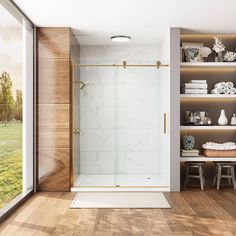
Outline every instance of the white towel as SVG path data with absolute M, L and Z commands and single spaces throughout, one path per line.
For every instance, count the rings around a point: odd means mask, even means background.
M 197 84 L 191 83 L 185 83 L 185 88 L 188 89 L 194 89 L 192 88 L 197 89 L 207 89 L 208 85 L 206 84 L 199 84 L 195 83 Z
M 229 94 L 230 92 L 230 88 L 226 87 L 224 89 L 224 94 Z
M 236 88 L 230 88 L 230 94 L 236 94 Z
M 220 144 L 221 143 L 210 142 L 206 142 L 206 143 L 202 145 L 202 148 L 206 149 L 217 150 L 235 150 L 236 148 L 236 144 L 233 142 L 228 142 Z
M 221 87 L 217 88 L 216 88 L 212 90 L 211 89 L 211 94 L 222 94 L 223 91 Z
M 206 84 L 207 82 L 207 80 L 190 80 L 190 83 L 199 84 Z
M 227 81 L 226 86 L 231 89 L 231 88 L 235 87 L 234 86 L 233 82 L 228 82 Z
M 227 91 L 225 91 L 227 87 L 221 87 L 222 93 L 223 94 L 227 93 L 225 92 Z
M 226 87 L 226 82 L 222 82 L 215 84 L 214 88 L 217 88 L 222 87 L 220 88 Z
M 185 89 L 185 94 L 207 94 L 208 93 L 207 89 Z

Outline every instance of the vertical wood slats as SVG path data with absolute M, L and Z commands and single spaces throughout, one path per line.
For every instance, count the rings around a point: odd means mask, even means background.
M 71 98 L 71 85 L 72 81 L 71 74 L 71 32 L 70 28 L 64 27 L 57 28 L 55 27 L 39 27 L 37 31 L 37 96 L 36 100 L 37 106 L 37 143 L 37 163 L 38 167 L 37 182 L 37 187 L 38 191 L 69 191 L 70 187 L 71 163 L 72 144 L 71 123 L 72 119 L 71 114 L 72 99 Z

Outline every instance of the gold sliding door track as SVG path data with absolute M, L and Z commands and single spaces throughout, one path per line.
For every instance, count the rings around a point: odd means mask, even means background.
M 167 64 L 163 64 L 159 61 L 156 62 L 156 64 L 127 64 L 127 61 L 123 61 L 123 64 L 74 64 L 75 67 L 123 67 L 124 69 L 128 67 L 154 67 L 158 68 L 162 67 L 166 67 L 170 66 Z

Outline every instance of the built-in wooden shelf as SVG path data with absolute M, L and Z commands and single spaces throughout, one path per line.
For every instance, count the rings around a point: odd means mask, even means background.
M 213 100 L 217 100 L 221 99 L 225 100 L 229 99 L 227 100 L 236 100 L 236 94 L 231 95 L 227 94 L 228 95 L 222 94 L 181 94 L 180 97 L 180 99 L 184 101 L 186 100 L 190 101 L 188 100 L 204 100 L 208 99 Z
M 236 67 L 236 62 L 182 62 L 180 63 L 181 67 Z
M 209 162 L 216 161 L 236 161 L 236 157 L 209 157 L 203 156 L 199 156 L 197 157 L 180 157 L 180 162 L 190 161 L 194 161 L 198 162 L 203 161 Z
M 216 125 L 210 126 L 182 126 L 184 125 L 180 126 L 180 128 L 182 131 L 187 130 L 236 130 L 236 126 L 220 126 Z

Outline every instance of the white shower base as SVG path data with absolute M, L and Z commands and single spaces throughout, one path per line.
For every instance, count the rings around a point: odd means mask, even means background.
M 169 186 L 167 186 L 166 181 L 159 175 L 80 175 L 76 177 L 74 183 L 74 187 L 70 190 L 75 191 L 89 191 L 99 189 L 100 192 L 102 190 L 107 191 L 109 190 L 114 191 L 127 191 L 129 187 L 133 191 L 142 191 L 142 189 L 146 191 L 169 191 Z

